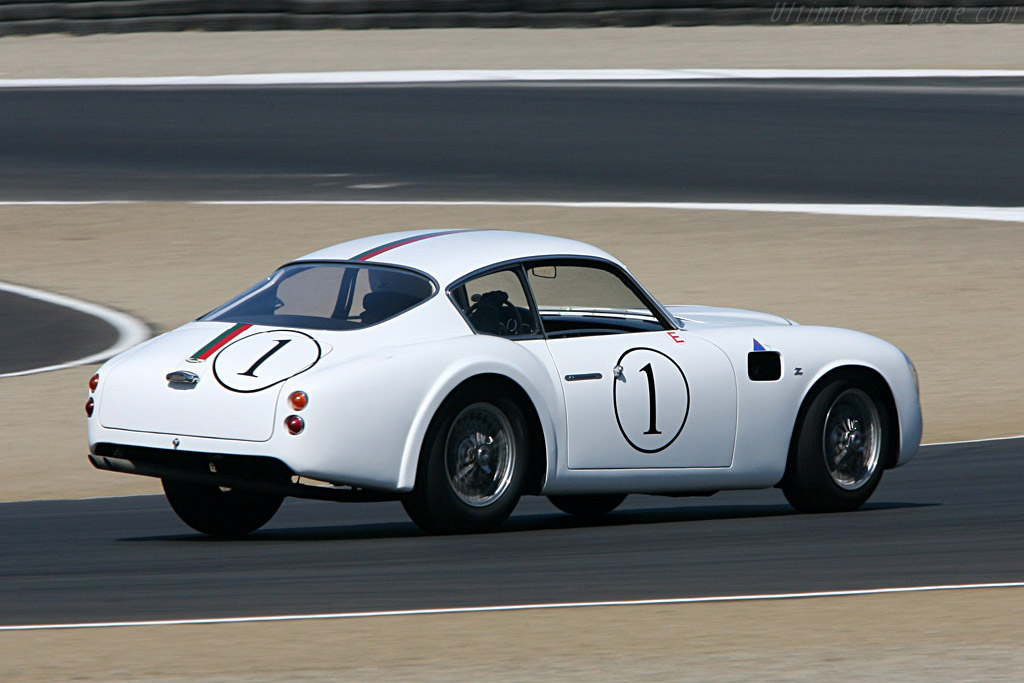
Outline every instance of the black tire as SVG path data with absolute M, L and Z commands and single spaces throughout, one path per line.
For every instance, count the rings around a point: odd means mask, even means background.
M 618 507 L 626 498 L 626 494 L 601 494 L 597 495 L 555 495 L 547 497 L 555 507 L 564 512 L 576 516 L 586 518 L 594 518 L 608 514 Z
M 525 415 L 517 402 L 505 393 L 485 392 L 477 387 L 458 391 L 446 400 L 431 423 L 424 441 L 414 490 L 401 501 L 410 518 L 425 531 L 432 533 L 471 533 L 497 530 L 519 502 L 527 469 L 529 446 Z
M 271 494 L 234 489 L 226 489 L 210 484 L 202 484 L 162 479 L 164 491 L 172 508 L 182 521 L 197 531 L 214 537 L 237 537 L 253 532 L 267 523 L 275 515 L 284 498 Z
M 795 509 L 801 512 L 838 512 L 855 510 L 865 503 L 879 484 L 891 449 L 891 417 L 878 387 L 872 382 L 848 376 L 831 380 L 812 393 L 794 432 L 786 473 L 781 485 L 786 498 Z

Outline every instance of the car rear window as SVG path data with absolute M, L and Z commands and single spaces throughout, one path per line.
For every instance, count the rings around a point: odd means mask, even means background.
M 242 322 L 246 323 L 308 329 L 341 330 L 362 328 L 394 317 L 434 295 L 435 287 L 427 277 L 415 272 L 387 266 L 334 263 L 290 264 L 199 320 L 206 321 Z

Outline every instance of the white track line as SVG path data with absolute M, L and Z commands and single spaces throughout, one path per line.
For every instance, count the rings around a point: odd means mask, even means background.
M 932 446 L 966 445 L 978 443 L 985 443 L 1020 439 L 1024 439 L 1024 435 L 1015 435 L 1017 436 L 994 437 L 969 440 L 938 442 L 926 444 L 922 444 L 921 447 Z
M 34 200 L 32 201 L 0 201 L 0 206 L 82 206 L 105 205 L 114 205 L 123 204 L 127 205 L 141 203 L 139 200 L 75 200 L 67 201 L 45 200 Z
M 20 376 L 62 369 L 99 362 L 115 355 L 149 338 L 150 330 L 144 323 L 129 315 L 103 306 L 62 295 L 4 282 L 0 282 L 0 290 L 5 292 L 71 309 L 103 320 L 115 328 L 118 334 L 118 338 L 114 345 L 98 353 L 65 363 L 15 372 L 0 374 L 0 378 Z
M 288 73 L 226 74 L 200 76 L 60 78 L 0 79 L 0 88 L 83 88 L 128 87 L 331 85 L 462 83 L 527 82 L 603 82 L 703 81 L 732 79 L 755 80 L 798 79 L 961 78 L 1023 78 L 1024 70 L 893 69 L 536 69 L 532 70 L 400 70 Z
M 1024 582 L 943 585 L 874 589 L 772 594 L 761 594 L 683 598 L 587 602 L 545 603 L 474 607 L 357 612 L 247 617 L 109 622 L 97 622 L 0 626 L 0 631 L 21 631 L 82 629 L 124 627 L 200 625 L 351 619 L 363 618 L 505 612 L 594 607 L 618 607 L 760 601 L 841 597 L 1002 588 L 1024 588 Z
M 814 214 L 871 217 L 902 217 L 1015 222 L 1024 222 L 1024 207 L 950 206 L 932 205 L 794 203 L 746 202 L 659 202 L 555 201 L 367 200 L 226 200 L 222 201 L 194 201 L 180 202 L 185 204 L 215 206 L 425 206 L 448 207 L 535 207 L 597 209 L 638 209 L 700 211 L 729 211 Z M 87 201 L 0 201 L 0 206 L 80 206 L 133 204 L 146 203 L 140 200 L 91 200 Z
M 308 205 L 399 206 L 404 205 L 453 207 L 466 206 L 582 208 L 587 209 L 637 209 L 692 210 L 798 213 L 876 217 L 948 218 L 966 220 L 1024 222 L 1024 207 L 947 206 L 935 205 L 790 203 L 746 202 L 618 202 L 510 201 L 402 201 L 380 200 L 256 200 L 252 201 L 201 201 L 193 203 L 205 205 L 294 206 Z

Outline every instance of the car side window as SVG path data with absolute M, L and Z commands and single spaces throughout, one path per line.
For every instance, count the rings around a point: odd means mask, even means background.
M 487 274 L 470 280 L 451 290 L 451 296 L 475 331 L 479 333 L 507 337 L 531 336 L 538 333 L 539 326 L 517 269 L 508 269 Z
M 611 268 L 594 265 L 562 262 L 545 262 L 526 265 L 527 278 L 535 299 L 545 333 L 551 338 L 652 331 L 668 329 L 631 283 Z

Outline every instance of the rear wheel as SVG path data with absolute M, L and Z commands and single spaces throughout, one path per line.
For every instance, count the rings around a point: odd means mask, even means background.
M 525 476 L 528 453 L 526 422 L 523 411 L 513 399 L 504 395 L 492 396 L 478 390 L 463 390 L 449 398 L 435 417 L 425 439 L 414 491 L 402 501 L 411 519 L 427 532 L 460 533 L 490 531 L 499 527 L 511 513 L 520 498 Z
M 585 518 L 592 518 L 601 516 L 609 513 L 619 506 L 626 498 L 626 494 L 602 494 L 600 495 L 557 495 L 549 496 L 550 502 L 557 508 L 566 513 Z
M 890 418 L 884 402 L 879 399 L 879 391 L 870 383 L 851 378 L 838 378 L 823 386 L 811 400 L 797 430 L 782 488 L 792 506 L 801 512 L 826 512 L 854 510 L 864 504 L 877 487 L 883 472 L 889 440 Z
M 163 487 L 167 498 L 173 510 L 188 526 L 202 533 L 218 537 L 235 537 L 244 535 L 260 528 L 272 518 L 282 503 L 283 497 L 265 493 L 223 488 L 213 484 L 201 484 L 163 479 Z

